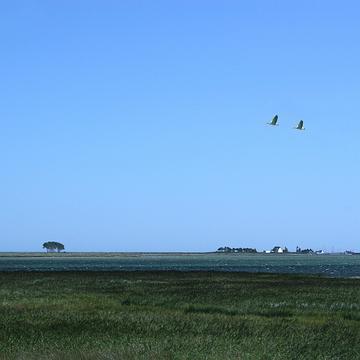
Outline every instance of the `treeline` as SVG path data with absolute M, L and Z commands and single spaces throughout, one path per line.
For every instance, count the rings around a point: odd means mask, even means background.
M 311 249 L 301 249 L 301 248 L 297 246 L 296 249 L 296 253 L 307 254 L 311 254 L 315 252 Z
M 234 253 L 257 253 L 257 250 L 254 248 L 232 248 L 225 246 L 227 247 L 221 247 L 217 249 L 217 252 Z

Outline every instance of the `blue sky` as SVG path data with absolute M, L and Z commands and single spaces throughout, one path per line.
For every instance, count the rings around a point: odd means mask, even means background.
M 45 241 L 61 241 L 69 251 L 211 251 L 222 245 L 267 249 L 277 245 L 323 248 L 329 250 L 360 249 L 360 153 L 359 149 L 360 47 L 359 4 L 355 1 L 144 1 L 14 1 L 0 2 L 0 179 L 0 251 L 37 251 Z M 299 133 L 291 128 L 300 119 L 304 119 L 307 130 Z M 272 129 L 264 124 L 278 113 L 280 126 Z

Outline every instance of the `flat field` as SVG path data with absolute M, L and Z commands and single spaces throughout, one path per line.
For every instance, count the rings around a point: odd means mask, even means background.
M 229 359 L 360 359 L 360 279 L 323 278 L 316 276 L 219 272 L 136 271 L 132 272 L 0 272 L 0 359 Z
M 218 271 L 231 272 L 313 274 L 319 274 L 332 277 L 360 277 L 360 255 L 331 254 L 327 255 L 295 254 L 269 254 L 259 253 L 255 254 L 191 253 L 61 253 L 57 254 L 51 253 L 0 253 L 0 271 L 92 271 L 171 271 Z

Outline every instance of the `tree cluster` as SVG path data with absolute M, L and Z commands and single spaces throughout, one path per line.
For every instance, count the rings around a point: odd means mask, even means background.
M 296 253 L 308 254 L 313 253 L 315 252 L 311 249 L 301 249 L 301 248 L 297 246 L 296 249 Z
M 225 246 L 226 247 L 221 247 L 217 249 L 217 252 L 236 253 L 257 253 L 257 250 L 254 248 L 232 248 Z
M 43 248 L 46 249 L 47 252 L 56 252 L 54 251 L 60 252 L 65 249 L 64 245 L 58 242 L 54 242 L 51 241 L 43 243 Z

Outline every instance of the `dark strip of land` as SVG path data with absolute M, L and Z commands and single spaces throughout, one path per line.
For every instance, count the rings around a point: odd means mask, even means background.
M 5 359 L 356 359 L 360 358 L 360 279 L 335 279 L 312 276 L 210 272 L 139 272 L 16 272 L 0 273 L 0 358 Z

